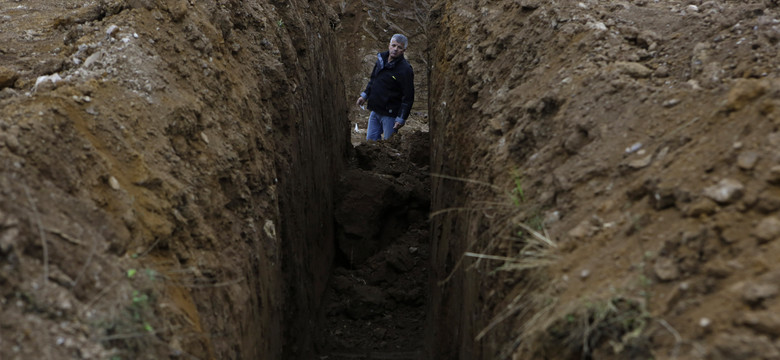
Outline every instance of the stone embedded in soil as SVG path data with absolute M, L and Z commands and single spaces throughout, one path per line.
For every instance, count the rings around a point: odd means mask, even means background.
M 755 334 L 741 333 L 734 334 L 730 333 L 719 333 L 713 341 L 714 345 L 714 350 L 710 359 L 717 360 L 750 359 L 775 359 L 780 357 L 780 353 L 769 338 L 763 335 L 755 336 Z
M 763 219 L 754 229 L 753 234 L 758 239 L 760 243 L 765 243 L 777 239 L 780 235 L 780 219 L 774 216 L 770 216 Z
M 731 179 L 722 179 L 718 184 L 704 189 L 704 195 L 719 203 L 719 204 L 726 205 L 732 203 L 742 197 L 744 193 L 744 185 L 737 180 Z
M 574 228 L 569 231 L 568 235 L 574 239 L 579 240 L 588 237 L 592 236 L 600 230 L 601 220 L 594 216 L 593 218 L 586 219 L 581 222 Z
M 727 96 L 727 99 L 724 105 L 726 111 L 735 111 L 741 109 L 759 97 L 766 93 L 769 88 L 769 84 L 766 80 L 748 79 L 739 79 L 732 87 Z
M 776 338 L 780 335 L 780 315 L 772 311 L 762 311 L 758 312 L 752 312 L 744 314 L 739 323 L 752 329 L 760 333 Z
M 12 87 L 20 75 L 15 71 L 9 68 L 0 65 L 0 89 L 6 88 L 8 87 Z
M 780 165 L 775 165 L 770 168 L 767 179 L 766 180 L 768 183 L 776 185 L 780 185 Z
M 731 287 L 732 291 L 738 293 L 743 302 L 749 305 L 754 306 L 759 304 L 768 299 L 775 298 L 780 290 L 777 284 L 761 282 L 763 283 L 754 283 L 740 282 Z
M 648 166 L 651 164 L 653 155 L 651 154 L 646 155 L 648 156 L 641 157 L 630 161 L 628 164 L 629 167 L 635 169 L 640 169 Z
M 653 71 L 645 66 L 639 63 L 633 62 L 623 62 L 619 61 L 614 64 L 615 68 L 619 73 L 628 75 L 633 78 L 647 78 L 651 75 Z
M 678 279 L 680 276 L 680 272 L 679 267 L 676 262 L 673 258 L 665 257 L 660 257 L 656 259 L 653 269 L 655 273 L 659 280 L 664 281 L 670 281 Z
M 19 229 L 16 227 L 11 227 L 13 228 L 0 229 L 0 253 L 7 254 L 13 247 L 17 240 L 19 233 Z
M 755 152 L 751 151 L 746 151 L 741 153 L 740 153 L 737 159 L 737 164 L 741 169 L 746 170 L 752 170 L 759 158 L 759 154 Z
M 714 214 L 717 210 L 718 206 L 715 202 L 708 198 L 702 197 L 689 204 L 684 210 L 685 215 L 689 217 L 698 217 L 704 215 L 710 215 Z

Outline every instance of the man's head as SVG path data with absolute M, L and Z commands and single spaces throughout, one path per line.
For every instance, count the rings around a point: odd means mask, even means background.
M 392 61 L 397 58 L 401 57 L 404 53 L 408 45 L 408 41 L 407 37 L 401 34 L 396 34 L 392 36 L 389 46 L 389 61 Z

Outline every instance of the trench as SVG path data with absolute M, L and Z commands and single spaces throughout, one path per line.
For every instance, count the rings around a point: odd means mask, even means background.
M 337 8 L 341 23 L 335 30 L 337 42 L 343 50 L 338 58 L 342 71 L 330 71 L 341 76 L 329 81 L 344 84 L 347 109 L 346 117 L 332 122 L 340 125 L 342 120 L 348 120 L 351 146 L 337 151 L 332 161 L 344 164 L 332 166 L 317 161 L 317 142 L 329 137 L 341 139 L 343 127 L 319 128 L 320 121 L 308 122 L 313 128 L 302 128 L 295 140 L 304 146 L 292 146 L 292 159 L 278 161 L 289 165 L 290 176 L 279 183 L 285 192 L 280 198 L 282 237 L 286 294 L 283 357 L 291 359 L 424 359 L 430 260 L 430 145 L 427 120 L 427 43 L 426 22 L 429 4 L 419 0 L 405 0 L 392 2 L 341 2 Z M 352 94 L 359 94 L 368 79 L 377 52 L 386 50 L 388 39 L 383 38 L 388 30 L 404 33 L 411 41 L 406 57 L 415 69 L 415 103 L 407 126 L 389 141 L 367 142 L 364 137 L 368 112 L 354 107 Z M 328 103 L 331 92 L 315 89 L 312 94 L 318 104 Z

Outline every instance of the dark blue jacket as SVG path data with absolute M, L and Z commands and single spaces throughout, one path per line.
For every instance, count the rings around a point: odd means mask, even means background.
M 389 51 L 378 53 L 376 62 L 369 82 L 365 90 L 361 95 L 367 102 L 368 109 L 384 116 L 394 116 L 402 125 L 409 116 L 414 100 L 414 77 L 412 68 L 403 55 L 388 64 Z

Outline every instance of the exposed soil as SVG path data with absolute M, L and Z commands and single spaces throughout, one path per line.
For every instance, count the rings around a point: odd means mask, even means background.
M 324 301 L 318 331 L 317 347 L 320 358 L 335 359 L 418 359 L 422 355 L 424 334 L 429 261 L 429 233 L 430 179 L 428 173 L 428 134 L 420 132 L 409 133 L 404 132 L 387 141 L 362 143 L 356 147 L 352 167 L 342 177 L 337 189 L 336 220 L 338 224 L 337 261 Z
M 0 358 L 191 359 L 427 358 L 432 359 L 775 359 L 780 357 L 780 185 L 779 74 L 780 11 L 776 0 L 716 1 L 551 1 L 523 0 L 351 1 L 31 0 L 0 2 Z M 363 142 L 367 114 L 353 105 L 368 76 L 376 54 L 396 31 L 409 35 L 411 46 L 406 55 L 416 70 L 417 99 L 410 122 L 393 141 Z
M 775 315 L 780 309 L 778 294 L 777 170 L 780 17 L 776 1 L 635 1 L 609 2 L 477 1 L 436 1 L 431 12 L 430 124 L 432 136 L 432 172 L 448 176 L 433 176 L 432 271 L 437 284 L 432 288 L 431 358 L 598 359 L 697 359 L 776 358 L 780 352 Z M 551 244 L 536 238 L 518 224 L 548 231 Z

